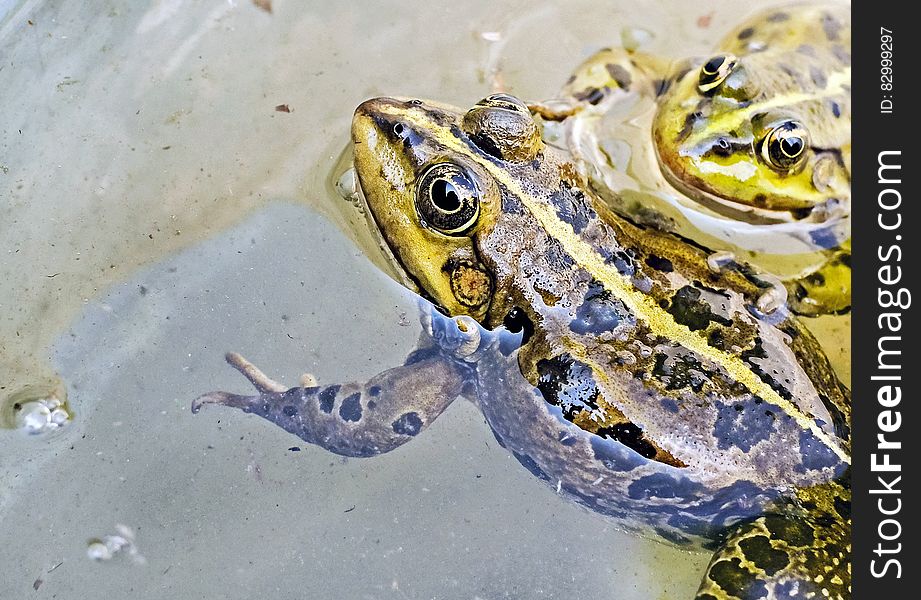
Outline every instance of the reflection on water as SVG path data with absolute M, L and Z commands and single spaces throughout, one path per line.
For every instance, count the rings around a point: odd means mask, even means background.
M 662 2 L 468 3 L 440 6 L 396 0 L 375 4 L 272 2 L 272 13 L 246 2 L 185 3 L 178 0 L 115 4 L 91 11 L 75 0 L 46 5 L 24 0 L 0 15 L 0 86 L 5 125 L 0 131 L 0 238 L 5 242 L 0 281 L 0 394 L 9 394 L 61 376 L 75 421 L 45 437 L 0 428 L 0 565 L 0 597 L 24 597 L 36 590 L 59 597 L 250 597 L 459 598 L 548 597 L 622 598 L 689 597 L 708 558 L 620 533 L 607 521 L 551 493 L 498 446 L 476 409 L 458 402 L 412 444 L 371 461 L 336 459 L 258 421 L 214 412 L 191 418 L 189 399 L 233 381 L 220 357 L 236 348 L 294 382 L 305 369 L 326 382 L 368 377 L 401 361 L 418 336 L 414 300 L 369 264 L 354 240 L 381 266 L 372 238 L 362 237 L 363 220 L 329 191 L 328 177 L 346 140 L 351 111 L 365 97 L 386 93 L 424 96 L 465 105 L 486 94 L 497 73 L 509 90 L 528 98 L 549 98 L 583 56 L 618 39 L 624 25 L 654 33 L 648 49 L 680 55 L 705 51 L 739 17 L 737 3 L 724 0 L 692 4 Z M 147 562 L 139 564 L 122 552 L 101 563 L 87 559 L 87 546 L 121 534 L 125 526 Z

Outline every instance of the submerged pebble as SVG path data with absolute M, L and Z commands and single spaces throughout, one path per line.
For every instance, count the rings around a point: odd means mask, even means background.
M 59 382 L 52 385 L 40 385 L 28 386 L 6 397 L 0 404 L 0 427 L 17 429 L 31 435 L 43 434 L 63 427 L 74 417 L 66 402 L 66 396 L 63 385 Z

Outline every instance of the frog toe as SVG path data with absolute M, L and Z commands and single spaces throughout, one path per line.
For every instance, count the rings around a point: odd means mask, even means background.
M 227 406 L 243 410 L 247 410 L 258 397 L 252 396 L 247 396 L 218 391 L 208 393 L 204 394 L 193 400 L 191 407 L 191 412 L 196 415 L 203 406 L 211 404 Z
M 230 352 L 225 355 L 225 360 L 251 382 L 254 387 L 261 392 L 265 393 L 270 392 L 285 392 L 288 387 L 268 377 L 258 368 L 238 353 Z

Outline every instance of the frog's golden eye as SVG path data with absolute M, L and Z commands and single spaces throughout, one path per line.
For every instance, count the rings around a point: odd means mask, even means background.
M 796 121 L 790 120 L 773 127 L 762 140 L 760 149 L 763 160 L 776 169 L 782 171 L 789 171 L 801 164 L 806 155 L 806 150 L 809 144 L 808 132 L 803 125 Z
M 738 59 L 731 54 L 713 56 L 702 66 L 699 73 L 698 90 L 702 93 L 707 93 L 715 89 L 723 83 L 738 63 Z
M 416 208 L 421 219 L 425 225 L 447 235 L 463 235 L 476 223 L 480 210 L 480 196 L 472 178 L 466 170 L 453 163 L 438 163 L 429 167 L 418 180 L 416 199 Z

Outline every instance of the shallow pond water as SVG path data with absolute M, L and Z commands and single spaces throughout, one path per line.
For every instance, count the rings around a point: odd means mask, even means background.
M 378 94 L 420 95 L 466 106 L 487 93 L 495 80 L 524 98 L 550 98 L 580 59 L 599 47 L 618 43 L 624 26 L 653 32 L 647 49 L 681 55 L 706 52 L 726 29 L 742 17 L 735 2 L 426 2 L 323 3 L 164 0 L 149 3 L 0 1 L 0 252 L 0 399 L 29 386 L 64 387 L 74 421 L 39 437 L 0 428 L 0 598 L 40 597 L 235 598 L 690 598 L 709 557 L 621 533 L 601 517 L 567 502 L 529 474 L 497 444 L 476 409 L 458 401 L 414 442 L 373 460 L 346 460 L 310 446 L 257 418 L 218 408 L 191 416 L 190 400 L 209 389 L 247 390 L 248 384 L 223 362 L 224 351 L 237 350 L 292 386 L 305 370 L 328 382 L 362 379 L 400 362 L 419 334 L 414 299 L 388 278 L 355 210 L 334 194 L 330 180 L 346 141 L 353 106 Z M 110 560 L 92 561 L 86 552 L 93 539 L 122 546 Z M 847 321 L 819 321 L 837 339 L 846 339 Z M 839 365 L 846 364 L 847 347 L 834 346 Z

